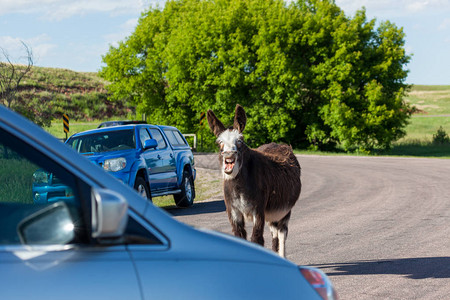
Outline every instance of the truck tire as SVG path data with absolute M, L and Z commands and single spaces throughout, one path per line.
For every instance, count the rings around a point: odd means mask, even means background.
M 192 206 L 195 196 L 195 191 L 194 182 L 192 176 L 188 170 L 184 170 L 183 175 L 183 177 L 181 183 L 181 193 L 177 194 L 174 195 L 174 197 L 175 203 L 177 207 L 184 207 L 184 208 Z
M 144 178 L 140 177 L 136 177 L 134 188 L 140 195 L 149 200 L 152 201 L 150 190 Z

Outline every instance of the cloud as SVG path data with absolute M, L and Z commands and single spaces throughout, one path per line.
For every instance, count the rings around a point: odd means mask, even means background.
M 26 55 L 26 49 L 22 43 L 24 43 L 32 52 L 33 59 L 35 63 L 44 58 L 50 55 L 52 50 L 58 46 L 50 42 L 50 36 L 43 34 L 27 39 L 23 39 L 15 37 L 7 36 L 0 36 L 0 44 L 7 54 L 10 60 L 15 63 L 23 63 L 23 60 Z
M 336 4 L 344 10 L 348 14 L 352 15 L 356 10 L 360 9 L 364 6 L 369 16 L 377 16 L 381 15 L 391 17 L 408 16 L 412 14 L 422 14 L 437 13 L 450 12 L 450 0 L 399 0 L 395 1 L 389 0 L 336 0 Z
M 40 14 L 45 19 L 56 20 L 56 21 L 68 18 L 77 15 L 84 15 L 94 13 L 108 13 L 112 15 L 117 15 L 133 13 L 139 13 L 151 6 L 162 5 L 166 0 L 2 0 L 0 8 L 0 15 L 11 13 Z
M 119 30 L 109 34 L 104 35 L 103 37 L 107 43 L 115 47 L 119 46 L 118 45 L 118 41 L 121 41 L 132 33 L 137 25 L 138 21 L 138 18 L 133 18 L 128 20 L 124 23 L 120 25 Z

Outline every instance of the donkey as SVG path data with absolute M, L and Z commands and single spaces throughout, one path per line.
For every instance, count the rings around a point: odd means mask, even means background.
M 288 229 L 288 224 L 293 206 L 299 198 L 301 190 L 301 167 L 290 146 L 273 143 L 263 145 L 256 149 L 249 148 L 245 143 L 242 133 L 245 127 L 247 118 L 243 107 L 238 104 L 235 108 L 234 126 L 227 129 L 215 115 L 212 110 L 208 110 L 207 115 L 208 124 L 215 135 L 220 148 L 219 159 L 224 181 L 224 197 L 227 213 L 234 235 L 246 239 L 247 235 L 245 227 L 245 221 L 253 220 L 253 228 L 251 241 L 264 246 L 264 227 L 267 222 L 272 234 L 272 250 L 285 258 L 285 246 Z

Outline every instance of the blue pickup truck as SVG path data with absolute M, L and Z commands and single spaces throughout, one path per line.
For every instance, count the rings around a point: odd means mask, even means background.
M 147 124 L 138 124 L 136 125 L 123 125 L 100 128 L 82 132 L 73 135 L 67 140 L 66 144 L 98 165 L 126 184 L 134 188 L 143 196 L 150 200 L 154 197 L 169 195 L 173 195 L 175 204 L 180 207 L 188 207 L 192 205 L 195 197 L 195 189 L 194 182 L 196 175 L 193 154 L 186 140 L 177 128 L 169 126 L 159 126 Z M 52 178 L 50 173 L 44 185 L 39 188 L 39 180 L 35 180 L 35 185 L 33 191 L 35 202 L 52 201 L 49 196 L 45 194 L 45 190 L 57 189 L 47 181 Z M 37 172 L 35 177 L 39 179 L 45 177 Z M 64 191 L 65 196 L 71 192 Z

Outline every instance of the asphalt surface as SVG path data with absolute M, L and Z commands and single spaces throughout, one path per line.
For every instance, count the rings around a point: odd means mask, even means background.
M 292 213 L 287 241 L 287 259 L 297 264 L 319 267 L 329 275 L 337 290 L 341 299 L 450 299 L 450 160 L 441 159 L 329 156 L 298 156 L 302 169 L 302 193 Z M 170 210 L 176 219 L 197 227 L 208 228 L 231 234 L 231 230 L 222 199 L 212 200 L 194 204 L 193 208 Z M 217 156 L 196 155 L 196 167 L 218 168 Z M 267 225 L 265 231 L 266 248 L 270 249 L 271 239 Z

